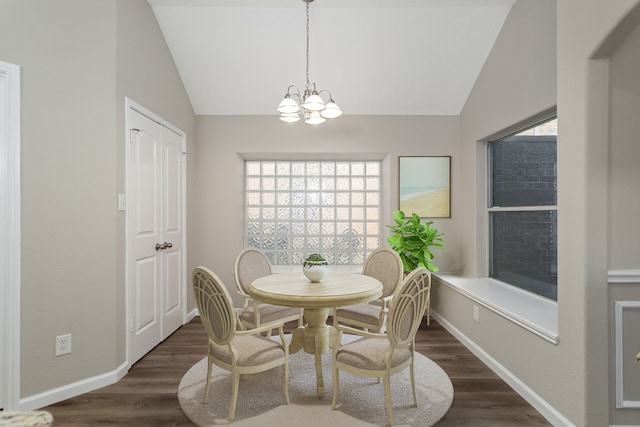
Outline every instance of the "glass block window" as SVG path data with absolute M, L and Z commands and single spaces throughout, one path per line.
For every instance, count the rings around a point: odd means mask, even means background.
M 491 142 L 489 146 L 489 219 L 490 255 L 489 276 L 553 300 L 557 299 L 557 118 L 533 126 L 519 133 Z
M 300 265 L 310 253 L 321 253 L 330 264 L 339 266 L 362 265 L 367 256 L 381 245 L 381 161 L 245 161 L 245 242 L 247 247 L 257 248 L 264 252 L 273 265 Z

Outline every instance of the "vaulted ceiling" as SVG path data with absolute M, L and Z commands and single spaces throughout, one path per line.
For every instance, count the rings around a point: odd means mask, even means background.
M 310 37 L 309 76 L 319 89 L 328 89 L 346 115 L 455 115 L 459 114 L 515 0 L 315 0 L 310 5 Z M 168 45 L 196 114 L 203 115 L 273 115 L 290 84 L 305 88 L 306 11 L 305 0 L 148 0 Z

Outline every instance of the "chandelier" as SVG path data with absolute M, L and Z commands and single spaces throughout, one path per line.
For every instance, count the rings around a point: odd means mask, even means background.
M 302 107 L 305 123 L 310 124 L 320 124 L 324 122 L 328 119 L 337 118 L 343 113 L 338 106 L 333 100 L 331 94 L 328 90 L 322 90 L 318 91 L 315 83 L 310 83 L 309 78 L 309 4 L 315 0 L 303 0 L 306 4 L 306 79 L 305 90 L 301 97 L 301 92 L 296 85 L 290 85 L 284 98 L 280 103 L 277 110 L 280 114 L 280 119 L 286 122 L 297 122 L 300 118 L 300 103 Z M 326 103 L 320 95 L 325 93 L 329 95 Z

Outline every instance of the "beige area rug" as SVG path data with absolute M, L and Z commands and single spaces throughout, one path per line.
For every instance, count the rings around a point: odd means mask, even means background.
M 289 386 L 290 404 L 286 405 L 282 387 L 282 367 L 267 372 L 241 376 L 235 420 L 231 423 L 226 419 L 230 402 L 231 379 L 229 373 L 214 365 L 208 405 L 203 403 L 207 365 L 206 357 L 194 365 L 184 376 L 179 384 L 178 399 L 181 408 L 187 417 L 197 426 L 204 427 L 230 424 L 234 426 L 283 426 L 298 425 L 306 427 L 345 426 L 349 427 L 387 425 L 387 418 L 385 408 L 383 382 L 377 383 L 375 379 L 360 377 L 341 371 L 337 410 L 331 410 L 332 391 L 331 366 L 331 353 L 327 352 L 322 358 L 325 393 L 325 398 L 317 398 L 314 360 L 313 356 L 302 351 L 290 356 Z M 418 407 L 413 407 L 409 368 L 391 377 L 392 401 L 396 426 L 431 426 L 443 417 L 450 407 L 453 399 L 453 386 L 447 374 L 435 363 L 426 357 L 416 353 L 416 388 L 418 399 Z M 344 336 L 342 341 L 352 341 L 354 336 Z

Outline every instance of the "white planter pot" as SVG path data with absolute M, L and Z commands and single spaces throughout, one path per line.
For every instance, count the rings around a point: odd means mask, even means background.
M 325 278 L 328 273 L 328 266 L 325 264 L 311 264 L 310 266 L 308 261 L 307 265 L 303 266 L 303 272 L 306 277 L 312 282 L 321 282 Z

